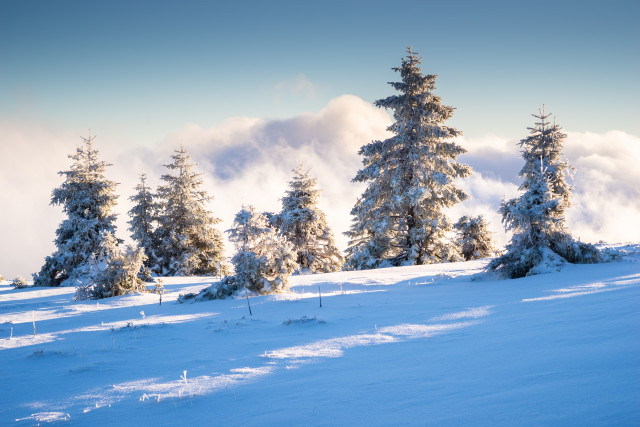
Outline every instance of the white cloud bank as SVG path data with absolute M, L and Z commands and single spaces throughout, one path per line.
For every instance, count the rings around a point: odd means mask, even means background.
M 346 248 L 346 240 L 342 233 L 348 229 L 351 219 L 349 212 L 364 187 L 350 181 L 362 164 L 357 150 L 371 140 L 385 138 L 390 119 L 386 112 L 376 108 L 355 96 L 345 95 L 333 100 L 319 113 L 301 115 L 285 120 L 267 120 L 251 118 L 233 118 L 209 129 L 190 124 L 168 136 L 153 147 L 131 149 L 119 146 L 116 141 L 95 140 L 104 159 L 115 164 L 108 172 L 108 177 L 119 182 L 119 236 L 126 237 L 128 200 L 137 182 L 137 175 L 144 169 L 153 185 L 157 184 L 172 151 L 180 142 L 187 146 L 203 174 L 207 191 L 215 197 L 210 207 L 223 221 L 222 230 L 229 228 L 235 214 L 243 204 L 253 204 L 260 210 L 278 211 L 293 167 L 302 161 L 317 176 L 323 192 L 320 203 L 341 246 Z M 57 172 L 70 166 L 66 156 L 81 142 L 77 135 L 27 124 L 0 122 L 0 187 L 1 191 L 0 224 L 0 272 L 6 276 L 27 275 L 38 270 L 45 256 L 52 252 L 55 229 L 62 217 L 59 207 L 48 206 L 51 190 L 62 182 Z M 601 134 L 569 132 L 564 151 L 577 170 L 574 179 L 574 206 L 568 213 L 567 220 L 572 233 L 586 241 L 640 241 L 640 172 L 635 166 L 640 163 L 640 138 L 618 131 Z M 460 184 L 473 196 L 471 200 L 454 208 L 450 213 L 453 220 L 464 214 L 485 214 L 501 246 L 508 241 L 496 211 L 503 198 L 517 195 L 518 173 L 522 165 L 517 141 L 489 135 L 475 140 L 462 138 L 458 141 L 470 151 L 459 159 L 473 166 L 476 173 Z

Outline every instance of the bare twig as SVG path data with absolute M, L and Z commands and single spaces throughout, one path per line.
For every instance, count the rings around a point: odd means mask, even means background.
M 249 300 L 248 289 L 246 292 L 246 297 L 249 311 L 250 315 L 251 317 L 252 315 L 252 311 Z

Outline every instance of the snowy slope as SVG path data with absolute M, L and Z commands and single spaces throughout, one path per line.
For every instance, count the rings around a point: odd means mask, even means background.
M 67 422 L 82 425 L 265 425 L 521 425 L 640 425 L 640 245 L 624 247 L 627 254 L 621 262 L 598 265 L 569 265 L 559 272 L 515 280 L 472 280 L 486 261 L 293 277 L 291 294 L 251 297 L 252 317 L 244 299 L 177 304 L 177 294 L 200 290 L 209 280 L 201 278 L 174 278 L 166 280 L 162 306 L 154 294 L 119 297 L 97 302 L 72 302 L 73 288 L 12 290 L 5 281 L 0 292 L 0 425 Z M 322 308 L 319 304 L 318 288 L 322 294 Z

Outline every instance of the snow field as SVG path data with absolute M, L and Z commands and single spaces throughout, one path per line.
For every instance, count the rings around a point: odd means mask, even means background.
M 594 265 L 567 265 L 560 272 L 513 280 L 474 279 L 488 260 L 291 277 L 291 293 L 249 298 L 254 316 L 249 316 L 246 298 L 178 305 L 177 294 L 197 291 L 213 281 L 209 278 L 167 278 L 161 307 L 156 294 L 132 295 L 97 301 L 74 302 L 71 288 L 33 288 L 14 290 L 4 282 L 0 287 L 0 401 L 0 425 L 63 422 L 97 425 L 314 425 L 541 425 L 637 425 L 640 421 L 640 281 L 640 246 L 628 246 L 622 262 Z M 320 309 L 318 288 L 323 296 Z

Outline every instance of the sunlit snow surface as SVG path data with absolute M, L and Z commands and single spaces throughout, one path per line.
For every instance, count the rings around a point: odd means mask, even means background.
M 196 291 L 212 282 L 213 278 L 166 278 L 162 306 L 156 294 L 134 295 L 98 301 L 73 302 L 73 289 L 11 289 L 5 281 L 0 287 L 0 425 L 58 423 L 104 425 L 246 425 L 636 425 L 640 424 L 640 246 L 621 247 L 625 254 L 621 262 L 598 265 L 567 265 L 561 271 L 517 280 L 496 280 L 478 275 L 487 261 L 316 275 L 293 276 L 291 293 L 250 298 L 253 316 L 249 315 L 246 298 L 178 305 L 177 294 Z

